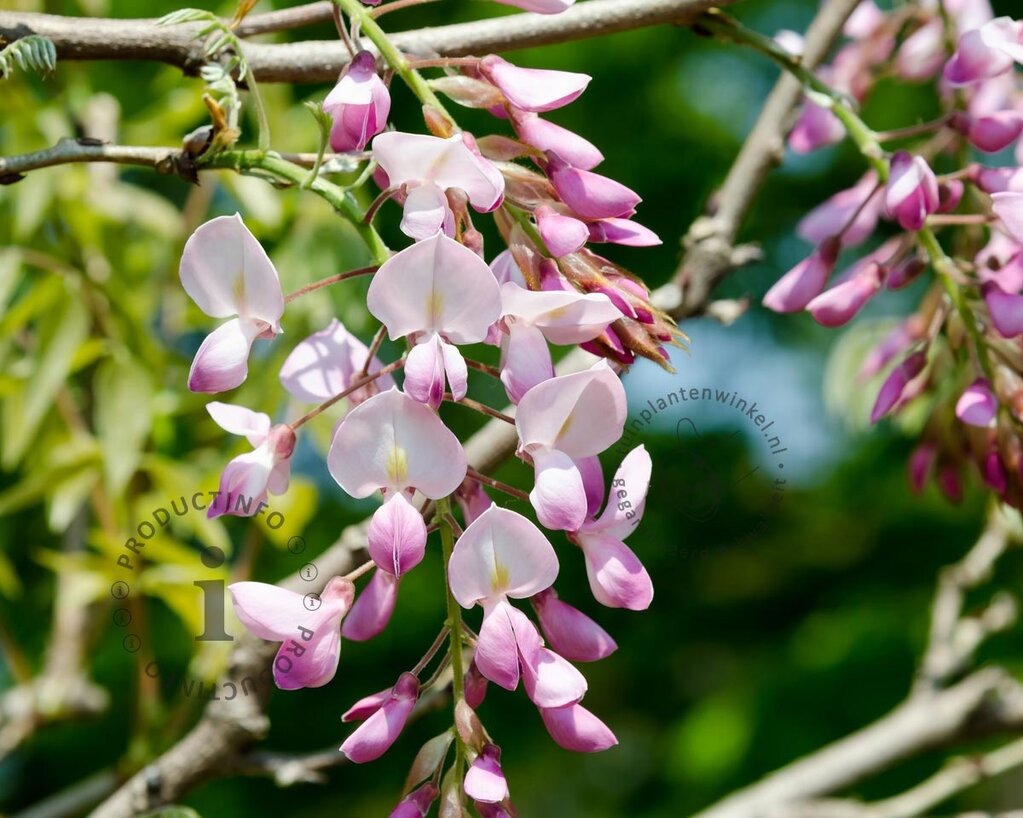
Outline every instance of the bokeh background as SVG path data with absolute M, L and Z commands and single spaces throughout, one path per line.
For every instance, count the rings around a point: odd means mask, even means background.
M 964 553 L 980 529 L 985 494 L 971 483 L 960 506 L 949 505 L 931 488 L 920 498 L 909 493 L 904 471 L 914 428 L 864 424 L 870 391 L 852 377 L 865 345 L 920 295 L 916 290 L 880 299 L 848 333 L 821 330 L 806 315 L 777 319 L 756 306 L 770 283 L 808 251 L 793 230 L 802 213 L 863 172 L 856 154 L 841 145 L 807 157 L 789 156 L 763 190 L 743 235 L 764 245 L 764 261 L 732 274 L 720 294 L 752 297 L 752 309 L 730 328 L 699 320 L 685 323 L 691 352 L 674 352 L 674 376 L 641 363 L 625 380 L 635 411 L 680 386 L 728 389 L 759 403 L 786 450 L 773 456 L 735 409 L 708 401 L 662 412 L 636 436 L 654 455 L 655 473 L 645 519 L 630 541 L 655 578 L 655 604 L 643 614 L 601 609 L 589 595 L 579 554 L 562 539 L 561 595 L 596 616 L 620 643 L 615 655 L 584 670 L 591 684 L 585 703 L 616 731 L 621 745 L 596 757 L 569 754 L 554 746 L 526 697 L 492 689 L 480 716 L 501 745 L 513 797 L 524 816 L 677 818 L 877 718 L 906 694 L 924 639 L 936 571 Z M 0 631 L 0 691 L 13 685 L 12 664 L 42 665 L 58 573 L 73 578 L 74 605 L 91 606 L 87 653 L 92 678 L 112 694 L 106 713 L 92 720 L 42 729 L 0 765 L 0 809 L 15 812 L 98 771 L 129 768 L 167 747 L 196 717 L 203 703 L 170 683 L 176 673 L 213 677 L 224 660 L 219 646 L 193 657 L 200 612 L 195 579 L 246 576 L 272 582 L 297 569 L 373 506 L 344 499 L 321 461 L 331 426 L 329 417 L 301 441 L 292 492 L 277 503 L 288 523 L 278 532 L 237 519 L 209 524 L 192 513 L 148 545 L 146 570 L 134 577 L 133 603 L 145 636 L 140 656 L 156 656 L 164 679 L 142 691 L 108 592 L 126 531 L 183 493 L 214 488 L 221 465 L 244 446 L 214 426 L 185 384 L 188 362 L 211 323 L 188 300 L 177 281 L 177 260 L 190 230 L 213 215 L 240 211 L 272 255 L 287 289 L 364 262 L 358 241 L 318 198 L 227 174 L 203 174 L 200 188 L 144 170 L 94 166 L 41 170 L 0 191 Z M 583 98 L 551 117 L 598 143 L 607 158 L 602 171 L 642 193 L 638 217 L 665 239 L 655 250 L 620 249 L 610 254 L 657 286 L 676 269 L 679 238 L 723 176 L 777 74 L 765 59 L 670 26 L 515 54 L 520 64 L 588 72 L 595 78 Z M 0 154 L 33 150 L 75 134 L 145 145 L 172 145 L 205 120 L 200 81 L 158 64 L 64 64 L 48 79 L 19 75 L 0 84 Z M 298 752 L 338 744 L 347 731 L 339 716 L 356 698 L 385 687 L 417 660 L 443 620 L 439 554 L 432 552 L 405 583 L 389 630 L 370 644 L 346 644 L 338 677 L 328 688 L 273 696 L 268 748 Z M 448 724 L 446 712 L 424 716 L 377 764 L 332 770 L 327 785 L 280 789 L 267 779 L 226 779 L 204 786 L 185 801 L 204 815 L 387 815 L 418 745 Z M 248 381 L 231 400 L 284 418 L 296 416 L 275 376 L 292 344 L 336 315 L 366 340 L 374 327 L 361 307 L 364 283 L 350 282 L 301 300 L 287 310 L 285 337 L 259 350 Z M 275 149 L 314 150 L 317 128 L 301 103 L 323 98 L 328 86 L 265 86 Z M 878 129 L 910 124 L 936 108 L 928 90 L 882 80 L 864 113 Z M 157 16 L 180 7 L 171 0 L 6 1 L 5 9 L 105 16 Z M 734 8 L 746 23 L 766 33 L 806 27 L 814 12 L 813 0 L 748 0 Z M 506 13 L 492 3 L 450 0 L 384 18 L 391 30 Z M 867 799 L 897 792 L 938 767 L 938 755 L 907 763 L 856 791 Z M 946 810 L 1018 805 L 1023 779 L 1005 779 L 970 792 Z M 1017 630 L 990 640 L 981 655 L 1023 671 Z M 394 122 L 418 130 L 416 104 L 396 83 Z M 230 556 L 223 569 L 206 569 L 197 558 L 202 545 L 222 547 Z M 1019 555 L 1008 555 L 995 582 L 1013 588 L 1023 575 Z M 386 206 L 379 219 L 387 239 L 400 247 L 395 206 Z M 501 393 L 482 378 L 473 385 L 478 398 L 500 405 Z M 501 126 L 474 111 L 463 122 L 479 134 Z M 449 420 L 465 432 L 478 425 L 474 416 L 452 413 Z M 510 482 L 528 477 L 513 463 L 497 475 Z M 285 548 L 295 534 L 309 545 L 300 558 Z M 231 2 L 196 4 L 230 14 Z M 325 25 L 300 34 L 330 39 Z

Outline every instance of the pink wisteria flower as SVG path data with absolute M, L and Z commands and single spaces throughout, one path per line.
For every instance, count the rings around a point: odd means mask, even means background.
M 643 445 L 632 450 L 623 460 L 612 481 L 606 505 L 600 516 L 596 516 L 599 507 L 603 481 L 598 470 L 591 471 L 589 497 L 597 497 L 596 502 L 590 501 L 586 521 L 569 534 L 569 538 L 583 550 L 591 590 L 596 600 L 605 606 L 643 611 L 652 603 L 653 586 L 648 573 L 636 555 L 624 542 L 642 519 L 653 464 Z
M 551 738 L 561 747 L 574 752 L 588 753 L 601 752 L 619 743 L 616 736 L 599 718 L 577 702 L 555 708 L 541 708 L 540 713 L 544 724 Z
M 367 639 L 381 631 L 393 612 L 398 579 L 423 559 L 427 537 L 426 526 L 420 513 L 409 501 L 416 490 L 431 499 L 440 499 L 454 492 L 465 478 L 467 466 L 464 452 L 457 438 L 428 407 L 393 388 L 369 399 L 348 413 L 335 432 L 327 458 L 328 470 L 340 486 L 352 497 L 365 498 L 380 490 L 385 502 L 373 514 L 368 533 L 368 550 L 378 569 L 356 603 L 352 616 L 346 624 L 345 636 L 354 639 Z
M 257 637 L 270 641 L 282 643 L 273 664 L 273 677 L 278 687 L 285 690 L 324 686 L 335 676 L 339 660 L 341 637 L 339 624 L 351 607 L 355 592 L 353 584 L 342 576 L 330 579 L 319 598 L 320 604 L 315 610 L 309 611 L 306 595 L 268 584 L 256 582 L 238 582 L 229 586 L 236 614 L 244 626 Z
M 550 587 L 558 573 L 559 565 L 553 548 L 541 531 L 524 516 L 493 505 L 468 526 L 456 543 L 447 567 L 451 593 L 463 608 L 482 605 L 484 614 L 474 658 L 475 664 L 484 677 L 509 690 L 515 689 L 521 676 L 532 701 L 540 707 L 558 707 L 581 699 L 586 689 L 585 680 L 577 670 L 560 656 L 544 647 L 535 626 L 523 613 L 509 603 L 509 598 L 528 598 Z
M 446 139 L 427 135 L 390 132 L 381 134 L 372 141 L 373 156 L 385 173 L 392 187 L 406 192 L 401 230 L 413 239 L 425 239 L 442 230 L 452 236 L 454 231 L 454 215 L 448 202 L 446 191 L 453 188 L 464 191 L 470 204 L 479 212 L 490 212 L 501 204 L 504 194 L 504 178 L 494 165 L 470 147 L 471 137 L 464 134 L 456 134 Z
M 502 349 L 501 380 L 511 401 L 517 403 L 527 391 L 537 384 L 554 377 L 554 370 L 548 343 L 563 345 L 579 344 L 596 338 L 611 323 L 621 317 L 621 311 L 602 293 L 583 294 L 573 290 L 535 291 L 525 289 L 509 281 L 501 287 L 502 323 L 506 336 Z
M 536 595 L 531 600 L 543 633 L 553 650 L 571 661 L 591 662 L 605 658 L 617 649 L 614 639 L 596 622 L 578 609 L 562 601 L 552 587 Z
M 212 317 L 230 319 L 206 337 L 196 354 L 189 373 L 188 386 L 191 391 L 214 393 L 238 387 L 247 377 L 249 353 L 255 338 L 272 338 L 281 333 L 280 320 L 284 311 L 284 299 L 277 271 L 260 244 L 243 223 L 239 214 L 214 218 L 197 228 L 185 244 L 180 265 L 180 278 L 184 289 L 202 311 Z
M 364 698 L 351 707 L 341 718 L 346 722 L 355 720 L 364 721 L 341 745 L 340 750 L 354 763 L 365 763 L 375 760 L 384 754 L 397 739 L 404 727 L 418 699 L 420 690 L 419 679 L 411 673 L 403 673 L 393 687 Z
M 516 422 L 519 437 L 519 453 L 531 457 L 535 471 L 535 481 L 530 500 L 542 524 L 549 529 L 576 531 L 583 525 L 587 511 L 587 501 L 580 461 L 597 456 L 621 437 L 626 416 L 626 395 L 620 380 L 605 361 L 600 361 L 588 370 L 546 380 L 531 388 L 518 403 Z
M 828 279 L 835 267 L 840 250 L 840 242 L 834 236 L 825 240 L 805 259 L 790 270 L 775 283 L 764 296 L 762 302 L 765 307 L 780 313 L 796 312 L 805 309 L 810 302 L 822 292 Z
M 223 515 L 252 516 L 259 514 L 266 506 L 268 492 L 278 495 L 286 493 L 290 480 L 290 460 L 296 441 L 294 430 L 286 424 L 271 425 L 270 416 L 240 406 L 212 401 L 205 407 L 213 420 L 226 431 L 246 438 L 253 447 L 253 451 L 240 455 L 229 462 L 222 473 L 218 493 L 206 512 L 209 519 Z
M 501 313 L 500 289 L 490 268 L 478 255 L 442 233 L 438 232 L 391 257 L 375 274 L 367 296 L 367 309 L 386 326 L 391 340 L 407 336 L 414 345 L 405 362 L 405 391 L 414 398 L 435 408 L 441 404 L 446 380 L 456 401 L 463 398 L 467 390 L 467 367 L 455 344 L 468 344 L 483 341 Z
M 914 231 L 923 227 L 927 216 L 937 211 L 940 202 L 939 189 L 936 177 L 924 158 L 920 156 L 913 156 L 903 150 L 894 155 L 891 161 L 891 171 L 885 195 L 885 206 L 887 211 L 904 229 Z
M 586 74 L 552 70 L 521 68 L 495 55 L 488 55 L 481 60 L 479 67 L 481 74 L 500 90 L 510 104 L 521 111 L 536 113 L 543 113 L 565 106 L 579 97 L 592 79 Z
M 500 750 L 496 745 L 487 744 L 482 749 L 467 771 L 464 781 L 464 792 L 476 802 L 489 803 L 498 803 L 509 797 L 509 789 L 500 764 Z
M 946 65 L 944 71 L 944 78 L 950 85 L 957 86 L 971 85 L 1011 71 L 1014 62 L 1023 63 L 1023 21 L 1015 21 L 1007 16 L 988 21 L 977 29 L 966 31 L 960 39 L 956 51 Z
M 548 177 L 563 202 L 583 219 L 627 218 L 635 212 L 635 207 L 642 201 L 638 194 L 617 181 L 593 172 L 573 167 L 556 154 L 549 157 L 547 168 Z
M 581 136 L 563 127 L 530 113 L 512 112 L 512 122 L 520 139 L 529 145 L 543 152 L 554 154 L 570 165 L 583 170 L 590 170 L 598 165 L 604 160 L 604 156 L 597 147 Z
M 575 4 L 575 0 L 496 0 L 500 3 L 517 7 L 524 10 L 541 14 L 559 14 Z
M 796 229 L 799 236 L 812 243 L 819 244 L 832 237 L 839 236 L 843 246 L 855 246 L 864 242 L 875 230 L 883 203 L 879 193 L 877 173 L 869 170 L 853 187 L 840 191 L 813 209 L 801 219 Z
M 365 365 L 369 354 L 368 348 L 337 319 L 332 319 L 328 326 L 299 343 L 285 361 L 278 376 L 286 390 L 297 399 L 313 403 L 324 402 L 350 388 Z M 395 386 L 394 380 L 389 373 L 350 393 L 348 400 L 353 406 L 380 392 Z M 378 372 L 383 366 L 375 356 L 368 367 L 368 375 Z
M 926 352 L 920 351 L 908 356 L 894 368 L 881 386 L 870 417 L 871 422 L 875 423 L 903 402 L 912 392 L 910 386 L 925 368 L 927 360 Z
M 385 128 L 391 105 L 389 92 L 377 73 L 375 57 L 369 51 L 361 51 L 352 60 L 344 74 L 322 103 L 323 110 L 332 117 L 333 125 L 330 134 L 330 145 L 335 152 L 362 151 L 370 139 Z
M 884 273 L 879 263 L 871 262 L 851 274 L 847 279 L 822 293 L 809 302 L 807 309 L 818 323 L 828 327 L 839 327 L 849 322 L 881 288 L 884 280 Z

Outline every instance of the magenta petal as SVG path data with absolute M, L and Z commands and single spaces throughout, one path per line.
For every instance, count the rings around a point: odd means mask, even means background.
M 560 600 L 551 588 L 535 596 L 532 601 L 544 634 L 552 649 L 569 660 L 587 662 L 601 660 L 618 649 L 615 641 L 602 627 L 580 610 Z
M 560 257 L 577 251 L 583 247 L 589 238 L 590 233 L 586 224 L 572 217 L 559 214 L 547 205 L 540 205 L 534 213 L 540 235 L 547 248 L 554 257 Z
M 517 616 L 512 618 L 519 653 L 523 683 L 530 700 L 539 707 L 557 707 L 580 700 L 588 689 L 586 679 L 577 669 L 561 656 L 543 646 L 539 634 L 531 621 L 521 612 L 516 611 Z
M 340 649 L 340 633 L 335 623 L 317 630 L 299 629 L 295 636 L 282 643 L 273 663 L 273 676 L 278 688 L 285 690 L 321 687 L 333 679 L 338 666 Z
M 352 705 L 342 716 L 342 722 L 358 721 L 362 721 L 366 719 L 382 707 L 390 698 L 392 690 L 390 687 L 386 689 L 362 698 Z
M 482 803 L 498 803 L 509 796 L 509 791 L 506 780 L 500 765 L 500 749 L 491 744 L 485 746 L 468 770 L 464 780 L 464 791 L 471 798 Z
M 1013 338 L 1023 333 L 1023 296 L 1005 292 L 993 282 L 982 285 L 982 293 L 990 315 L 992 323 L 999 334 L 1006 338 Z
M 373 515 L 368 530 L 368 552 L 379 567 L 399 578 L 420 563 L 424 557 L 427 537 L 426 525 L 419 511 L 413 507 L 405 493 L 401 492 L 392 495 Z
M 630 216 L 641 199 L 634 191 L 611 179 L 592 172 L 573 168 L 556 158 L 552 158 L 549 164 L 548 173 L 552 183 L 563 201 L 580 216 L 586 219 L 599 219 Z
M 837 261 L 837 250 L 831 242 L 824 242 L 812 254 L 790 270 L 775 283 L 765 295 L 762 301 L 765 307 L 779 313 L 797 312 L 803 309 L 817 296 L 821 293 Z
M 912 156 L 903 150 L 894 155 L 891 161 L 891 172 L 885 195 L 885 206 L 889 214 L 895 218 L 904 229 L 914 231 L 919 230 L 924 224 L 928 215 L 936 212 L 940 202 L 938 183 L 926 160 L 919 156 Z
M 553 740 L 562 748 L 577 752 L 597 752 L 605 750 L 618 743 L 617 738 L 603 722 L 579 704 L 574 703 L 558 708 L 541 709 L 540 714 L 547 729 Z
M 541 330 L 536 327 L 512 320 L 508 328 L 508 334 L 503 350 L 500 379 L 510 400 L 516 405 L 529 389 L 542 382 L 554 377 L 554 368 L 547 342 Z
M 418 699 L 419 689 L 418 679 L 410 673 L 405 673 L 400 677 L 387 701 L 352 733 L 339 748 L 353 763 L 364 763 L 375 760 L 384 754 L 399 736 Z
M 528 144 L 542 151 L 554 154 L 572 166 L 582 170 L 590 170 L 600 164 L 605 159 L 599 149 L 587 140 L 571 131 L 534 115 L 515 117 L 515 126 L 520 138 Z
M 969 425 L 985 428 L 993 426 L 998 408 L 998 402 L 989 382 L 986 378 L 979 378 L 972 383 L 959 398 L 955 407 L 956 415 L 960 421 Z
M 881 288 L 882 280 L 882 271 L 878 264 L 872 263 L 864 270 L 817 296 L 807 305 L 807 309 L 818 323 L 828 327 L 842 326 L 854 317 Z
M 488 55 L 480 61 L 480 72 L 497 87 L 514 107 L 525 111 L 538 113 L 550 111 L 568 104 L 577 98 L 585 89 L 591 79 L 588 75 L 562 71 L 520 68 L 495 55 Z
M 464 676 L 464 689 L 465 701 L 471 708 L 476 709 L 480 706 L 485 699 L 488 687 L 488 681 L 479 670 L 474 659 L 470 663 L 469 667 Z
M 871 414 L 871 422 L 875 423 L 879 420 L 896 406 L 909 384 L 923 369 L 926 364 L 926 353 L 922 351 L 911 355 L 894 368 L 881 387 Z
M 374 637 L 384 630 L 394 610 L 398 589 L 399 580 L 388 572 L 377 569 L 367 584 L 356 598 L 352 607 L 342 626 L 342 636 L 353 641 L 366 641 Z
M 432 782 L 428 782 L 403 798 L 391 813 L 389 818 L 424 818 L 429 812 L 432 804 L 439 794 L 437 787 Z
M 605 242 L 634 247 L 643 247 L 660 245 L 662 241 L 654 232 L 642 225 L 630 219 L 611 218 L 589 223 L 589 232 L 590 240 L 598 243 Z

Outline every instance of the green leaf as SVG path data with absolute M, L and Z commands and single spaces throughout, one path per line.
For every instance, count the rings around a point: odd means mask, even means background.
M 49 73 L 55 70 L 57 58 L 56 49 L 52 41 L 42 35 L 29 35 L 14 41 L 0 52 L 0 76 L 7 78 L 12 74 L 15 65 L 24 72 L 33 72 L 42 74 Z
M 96 375 L 94 388 L 95 394 L 94 424 L 103 454 L 106 485 L 112 494 L 118 497 L 138 467 L 151 425 L 152 417 L 152 384 L 147 372 L 134 360 L 126 356 L 106 360 L 100 366 Z
M 53 406 L 57 394 L 64 384 L 77 348 L 86 339 L 89 328 L 89 317 L 86 309 L 77 299 L 69 298 L 63 302 L 58 310 L 50 315 L 39 332 L 37 362 L 23 392 L 16 392 L 3 400 L 2 437 L 3 449 L 0 462 L 8 471 L 16 466 L 34 442 L 41 423 L 46 414 Z

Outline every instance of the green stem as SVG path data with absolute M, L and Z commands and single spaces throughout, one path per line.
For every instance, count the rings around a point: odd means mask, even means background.
M 462 638 L 463 630 L 460 606 L 451 592 L 447 573 L 454 545 L 454 537 L 452 528 L 447 518 L 451 511 L 450 498 L 444 498 L 437 501 L 435 516 L 441 537 L 446 589 L 450 652 L 452 671 L 452 681 L 453 699 L 455 706 L 464 699 L 464 672 L 462 649 Z M 465 754 L 461 739 L 456 736 L 456 757 L 454 771 L 455 779 L 461 781 Z
M 357 21 L 364 35 L 374 44 L 381 55 L 424 105 L 428 105 L 436 109 L 457 129 L 453 118 L 422 76 L 410 66 L 403 54 L 393 45 L 368 8 L 359 0 L 331 0 L 353 21 Z
M 256 113 L 258 126 L 258 137 L 257 141 L 258 149 L 262 152 L 269 152 L 271 141 L 268 117 L 255 76 L 250 67 L 246 74 L 246 80 Z
M 227 150 L 199 159 L 199 167 L 215 169 L 232 169 L 241 173 L 259 172 L 301 188 L 308 180 L 307 169 L 286 160 L 276 153 L 250 150 Z M 368 247 L 375 263 L 382 264 L 390 258 L 390 251 L 372 225 L 363 224 L 361 211 L 353 195 L 344 189 L 323 178 L 316 178 L 307 187 L 326 201 L 341 215 L 349 221 Z

